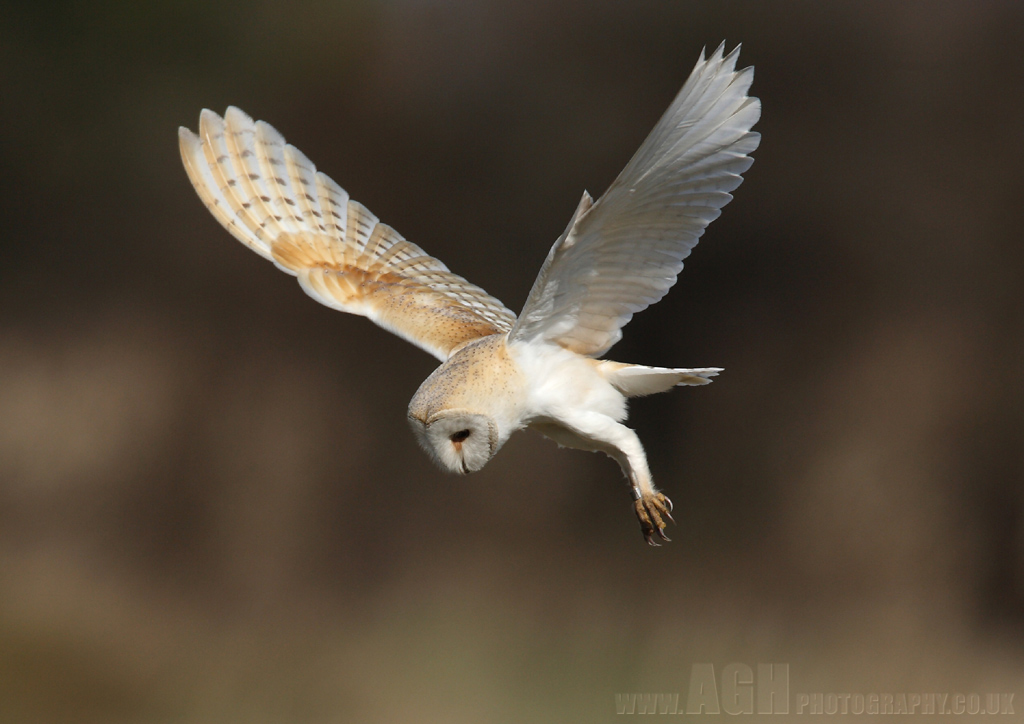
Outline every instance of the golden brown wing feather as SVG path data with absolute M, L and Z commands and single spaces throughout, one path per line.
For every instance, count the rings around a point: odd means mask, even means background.
M 232 106 L 223 119 L 207 109 L 201 114 L 199 136 L 182 127 L 178 132 L 184 166 L 201 199 L 217 220 L 239 240 L 295 277 L 311 297 L 330 307 L 366 317 L 443 360 L 467 342 L 488 335 L 507 332 L 515 322 L 515 315 L 496 299 L 451 271 L 442 263 L 383 223 L 323 173 L 268 124 L 252 119 Z

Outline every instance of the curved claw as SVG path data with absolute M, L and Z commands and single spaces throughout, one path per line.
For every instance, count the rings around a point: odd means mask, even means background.
M 663 518 L 667 518 L 671 522 L 675 522 L 670 513 L 672 506 L 671 501 L 661 493 L 654 493 L 640 496 L 634 503 L 634 509 L 641 527 L 642 534 L 649 545 L 656 546 L 661 545 L 654 540 L 655 534 L 664 541 L 672 540 L 665 534 L 666 523 Z

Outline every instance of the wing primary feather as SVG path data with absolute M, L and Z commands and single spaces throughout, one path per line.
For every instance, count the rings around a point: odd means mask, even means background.
M 231 211 L 211 176 L 203 154 L 201 139 L 185 127 L 179 127 L 179 146 L 184 167 L 195 189 L 203 202 L 214 217 L 240 240 L 249 243 L 237 227 L 236 218 Z
M 202 146 L 209 170 L 220 192 L 221 196 L 244 228 L 253 236 L 259 239 L 262 233 L 260 225 L 248 208 L 246 199 L 242 194 L 239 184 L 239 180 L 231 158 L 231 153 L 226 141 L 224 121 L 221 117 L 209 110 L 204 110 L 200 117 L 200 135 L 204 141 Z
M 241 196 L 245 199 L 244 205 L 252 219 L 262 232 L 260 236 L 264 238 L 264 234 L 272 238 L 280 234 L 282 229 L 270 204 L 269 191 L 261 170 L 255 149 L 255 127 L 252 119 L 238 108 L 232 106 L 227 109 L 224 118 L 225 142 L 230 155 Z
M 512 342 L 540 339 L 588 356 L 602 356 L 621 336 L 621 329 L 638 312 L 661 299 L 674 284 L 686 258 L 709 225 L 720 214 L 752 163 L 749 154 L 757 148 L 761 137 L 750 130 L 760 117 L 760 102 L 747 94 L 754 77 L 752 67 L 736 71 L 739 45 L 726 55 L 724 42 L 708 57 L 704 49 L 689 77 L 649 135 L 602 197 L 586 208 L 578 208 L 564 233 L 551 249 L 510 337 Z
M 260 121 L 255 124 L 255 150 L 270 199 L 270 203 L 273 217 L 285 233 L 294 234 L 303 230 L 302 218 L 298 215 L 296 202 L 289 184 L 286 162 L 284 158 L 284 138 L 270 124 Z
M 255 233 L 243 223 L 223 193 L 206 160 L 203 140 L 183 126 L 179 131 L 179 145 L 186 170 L 193 185 L 201 199 L 214 217 L 237 239 L 265 258 L 272 258 L 267 238 Z
M 443 360 L 472 339 L 510 331 L 516 316 L 483 290 L 449 271 L 446 266 L 385 224 L 326 175 L 317 171 L 314 164 L 270 125 L 253 119 L 237 108 L 229 106 L 223 118 L 208 110 L 201 112 L 198 136 L 185 128 L 179 129 L 179 145 L 184 167 L 197 192 L 213 216 L 238 239 L 294 277 L 307 294 L 329 307 L 364 316 Z
M 298 203 L 298 207 L 308 226 L 324 234 L 328 233 L 326 227 L 323 223 L 323 213 L 320 208 L 315 179 L 316 168 L 303 153 L 293 146 L 289 144 L 284 147 L 284 157 L 290 181 L 290 186 Z
M 347 228 L 347 218 L 349 197 L 348 193 L 323 173 L 317 172 L 315 179 L 318 196 L 320 200 L 320 207 L 324 215 L 324 224 L 331 237 L 341 242 Z M 331 261 L 336 265 L 346 265 L 348 261 L 345 243 L 332 244 L 331 251 Z

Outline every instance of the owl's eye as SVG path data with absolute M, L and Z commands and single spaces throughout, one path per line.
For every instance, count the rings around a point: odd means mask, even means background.
M 455 443 L 461 443 L 469 437 L 471 433 L 469 429 L 465 429 L 457 432 L 451 435 L 450 440 Z

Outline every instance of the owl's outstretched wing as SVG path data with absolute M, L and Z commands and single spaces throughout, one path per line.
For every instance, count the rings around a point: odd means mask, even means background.
M 660 300 L 675 282 L 686 258 L 710 222 L 716 219 L 753 161 L 748 155 L 757 148 L 761 135 L 749 131 L 760 117 L 760 101 L 747 95 L 753 76 L 753 67 L 735 71 L 739 46 L 723 58 L 724 42 L 708 60 L 703 54 L 679 94 L 635 155 L 596 204 L 586 192 L 565 232 L 552 247 L 510 336 L 510 340 L 542 340 L 588 356 L 600 356 L 621 338 L 621 330 L 635 314 Z
M 179 130 L 180 150 L 186 170 L 198 194 L 215 218 L 244 244 L 296 278 L 308 295 L 329 307 L 364 316 L 445 361 L 460 346 L 475 338 L 510 331 L 516 316 L 502 304 L 384 224 L 324 174 L 268 124 L 254 121 L 239 109 L 230 106 L 223 119 L 209 110 L 202 111 L 198 136 L 182 126 Z

